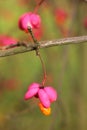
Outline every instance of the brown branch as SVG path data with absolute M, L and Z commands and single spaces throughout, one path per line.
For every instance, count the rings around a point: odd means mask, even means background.
M 38 43 L 40 43 L 39 48 L 46 48 L 54 46 L 66 45 L 71 44 L 76 44 L 83 43 L 87 42 L 87 36 L 78 36 L 80 37 L 75 37 L 65 38 L 53 40 L 47 41 L 42 41 Z M 12 47 L 8 47 L 8 49 L 6 49 L 0 50 L 0 57 L 4 57 L 18 54 L 27 52 L 31 51 L 36 50 L 37 46 L 29 43 L 23 42 L 19 42 L 17 43 Z

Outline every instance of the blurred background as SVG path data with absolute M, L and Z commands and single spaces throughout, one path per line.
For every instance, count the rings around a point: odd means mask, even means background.
M 28 86 L 33 82 L 41 82 L 43 73 L 40 61 L 36 56 L 35 52 L 31 52 L 2 58 L 0 58 L 0 130 L 30 130 L 28 129 L 37 130 L 79 130 L 87 130 L 87 43 L 75 45 L 58 46 L 40 50 L 42 56 L 44 60 L 46 67 L 48 76 L 46 85 L 50 85 L 54 87 L 57 91 L 59 96 L 57 101 L 52 104 L 52 115 L 45 117 L 40 111 L 38 107 L 38 101 L 33 98 L 33 99 L 24 102 L 24 95 L 26 91 Z M 67 37 L 76 36 L 87 35 L 87 0 L 45 0 L 38 10 L 38 13 L 41 17 L 42 21 L 42 25 L 40 29 L 36 32 L 36 36 L 39 41 L 44 40 L 49 40 L 62 38 Z M 33 12 L 39 0 L 0 0 L 0 35 L 10 36 L 20 41 L 28 41 L 30 40 L 29 36 L 18 28 L 18 20 L 21 15 L 26 12 Z

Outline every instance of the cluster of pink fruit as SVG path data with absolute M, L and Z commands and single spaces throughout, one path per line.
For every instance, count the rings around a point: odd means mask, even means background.
M 29 87 L 25 95 L 25 100 L 27 100 L 33 97 L 35 97 L 39 99 L 40 101 L 39 106 L 41 110 L 45 115 L 49 115 L 51 112 L 51 107 L 50 109 L 51 102 L 52 102 L 56 101 L 57 97 L 57 93 L 55 89 L 49 86 L 47 87 L 41 86 L 40 84 L 36 83 L 32 83 Z M 37 29 L 40 28 L 41 24 L 41 19 L 39 15 L 29 12 L 30 13 L 26 13 L 21 16 L 19 20 L 19 28 L 24 31 L 27 32 L 28 32 L 28 26 L 33 29 Z
M 20 29 L 26 32 L 28 32 L 27 27 L 29 26 L 36 32 L 34 33 L 36 38 L 39 39 L 41 38 L 42 34 L 41 19 L 39 15 L 35 13 L 29 12 L 28 12 L 24 14 L 19 18 L 18 25 Z M 58 25 L 59 29 L 63 26 L 68 17 L 68 16 L 67 12 L 63 9 L 59 8 L 57 9 L 56 9 L 54 13 L 56 24 Z M 16 39 L 9 36 L 4 35 L 0 35 L 0 46 L 5 46 L 13 44 L 14 44 L 18 41 Z M 83 20 L 83 25 L 86 30 L 87 28 L 87 18 L 86 16 Z
M 32 29 L 36 29 L 37 31 L 35 34 L 35 36 L 40 37 L 38 35 L 40 34 L 38 33 L 42 31 L 40 30 L 41 24 L 41 20 L 40 16 L 34 13 L 30 12 L 24 14 L 19 18 L 18 25 L 20 29 L 26 32 L 28 32 L 27 28 L 29 25 Z M 0 46 L 10 46 L 8 45 L 16 44 L 17 40 L 16 39 L 9 36 L 4 35 L 0 35 Z
M 45 115 L 49 115 L 51 113 L 51 109 L 50 106 L 52 102 L 56 101 L 57 97 L 57 93 L 55 89 L 50 86 L 45 87 L 40 85 L 40 84 L 37 83 L 33 83 L 29 86 L 24 98 L 26 99 L 24 100 L 27 100 L 33 97 L 35 97 L 39 99 L 40 101 L 39 106 L 41 110 Z M 19 19 L 18 24 L 19 28 L 23 31 L 27 32 L 28 34 L 28 27 L 32 28 L 30 29 L 34 29 L 38 30 L 41 26 L 41 19 L 39 15 L 35 13 L 30 12 L 23 14 Z M 56 10 L 55 14 L 55 18 L 56 18 L 57 25 L 62 26 L 62 25 L 66 19 L 67 18 L 67 14 L 62 10 Z M 0 38 L 0 46 L 5 46 L 9 45 L 14 44 L 18 41 L 16 40 L 15 39 L 8 36 L 1 35 Z M 86 29 L 87 27 L 87 17 L 84 21 L 84 25 Z
M 33 97 L 35 97 L 39 99 L 40 101 L 39 106 L 41 110 L 45 115 L 49 115 L 51 113 L 51 109 L 50 106 L 52 102 L 56 101 L 57 97 L 57 93 L 55 89 L 50 86 L 45 86 L 47 87 L 42 86 L 38 83 L 33 83 L 29 86 L 24 98 L 26 99 L 24 100 L 27 100 Z
M 55 89 L 49 86 L 47 87 L 41 86 L 40 84 L 36 83 L 32 83 L 29 87 L 25 95 L 25 100 L 27 100 L 33 97 L 37 97 L 40 101 L 39 106 L 41 110 L 45 115 L 49 115 L 51 113 L 51 109 L 50 106 L 52 102 L 56 101 L 57 97 L 57 93 Z M 19 28 L 23 31 L 24 31 L 28 33 L 28 27 L 30 27 L 32 29 L 39 29 L 41 25 L 41 19 L 39 15 L 31 12 L 30 12 L 23 14 L 19 19 L 18 24 Z M 16 43 L 16 40 L 10 37 L 6 36 L 1 36 L 0 39 L 0 43 L 5 43 L 2 45 L 6 45 L 4 46 L 14 44 Z

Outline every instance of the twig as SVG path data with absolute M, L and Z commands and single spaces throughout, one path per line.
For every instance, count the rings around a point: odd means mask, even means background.
M 75 37 L 65 38 L 53 40 L 47 41 L 42 41 L 38 43 L 40 43 L 39 48 L 46 48 L 54 46 L 58 46 L 72 44 L 76 44 L 83 43 L 87 42 L 87 36 L 78 36 L 80 37 Z M 36 50 L 37 46 L 38 45 L 33 45 L 29 43 L 23 42 L 20 42 L 16 43 L 15 43 L 15 47 L 10 47 L 12 48 L 8 47 L 10 49 L 6 49 L 0 50 L 0 57 L 4 57 L 18 54 L 27 52 L 31 51 Z M 24 45 L 25 43 L 25 47 Z M 17 47 L 16 45 L 17 44 Z

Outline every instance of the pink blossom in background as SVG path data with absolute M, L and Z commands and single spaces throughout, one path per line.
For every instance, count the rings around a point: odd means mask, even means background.
M 66 20 L 68 16 L 67 12 L 63 9 L 56 9 L 55 12 L 55 18 L 57 25 L 63 25 Z
M 5 46 L 13 44 L 14 44 L 18 41 L 16 39 L 9 36 L 4 35 L 0 35 L 0 46 Z
M 38 41 L 39 40 L 42 38 L 43 34 L 43 28 L 41 27 L 37 29 L 34 29 L 34 35 Z
M 18 5 L 23 7 L 24 9 L 24 6 L 28 5 L 30 0 L 17 0 L 15 1 L 19 4 Z
M 39 15 L 31 12 L 27 12 L 29 13 L 26 13 L 21 16 L 20 17 L 18 23 L 19 28 L 24 31 L 25 30 L 26 31 L 28 26 L 29 26 L 33 29 L 37 29 L 40 28 L 41 24 L 41 19 Z
M 85 28 L 87 29 L 87 18 L 86 16 L 83 22 Z
M 41 103 L 45 108 L 49 108 L 52 102 L 56 101 L 57 99 L 57 94 L 56 90 L 52 87 L 51 86 L 45 87 L 44 87 L 37 83 L 32 83 L 28 88 L 27 92 L 25 94 L 24 99 L 27 100 L 33 97 L 35 97 L 39 99 Z

